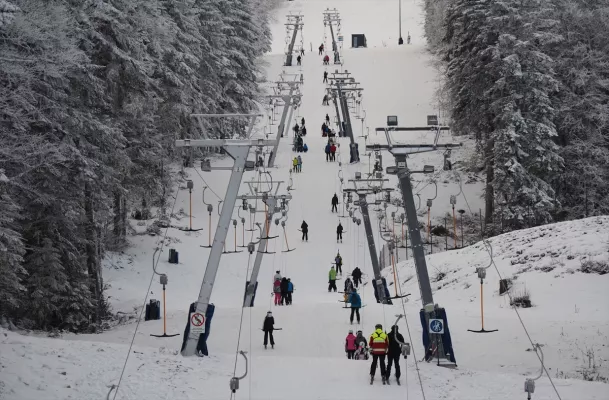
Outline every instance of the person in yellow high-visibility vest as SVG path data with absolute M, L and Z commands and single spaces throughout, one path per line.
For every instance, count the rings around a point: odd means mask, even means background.
M 383 385 L 386 385 L 386 373 L 385 358 L 388 351 L 389 345 L 387 334 L 383 331 L 381 323 L 375 326 L 375 331 L 370 335 L 369 344 L 373 358 L 370 370 L 370 374 L 371 378 L 370 383 L 372 384 L 378 363 L 380 363 L 380 367 Z

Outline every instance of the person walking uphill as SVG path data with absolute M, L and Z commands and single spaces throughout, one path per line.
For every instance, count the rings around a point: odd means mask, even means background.
M 353 281 L 356 288 L 362 283 L 362 273 L 358 266 L 352 272 Z
M 345 343 L 345 351 L 347 354 L 347 358 L 350 359 L 354 359 L 354 354 L 357 347 L 356 346 L 356 337 L 357 336 L 353 335 L 353 330 L 349 330 L 349 332 L 346 338 Z
M 306 240 L 308 243 L 308 225 L 303 219 L 303 223 L 301 224 L 302 238 L 301 240 Z
M 369 339 L 369 344 L 373 358 L 371 365 L 370 372 L 371 379 L 369 384 L 372 384 L 374 380 L 374 376 L 377 368 L 377 363 L 380 363 L 380 367 L 383 385 L 386 385 L 386 376 L 385 359 L 388 349 L 388 340 L 387 335 L 383 332 L 381 323 L 375 326 L 375 332 L 372 333 Z
M 342 239 L 343 227 L 340 221 L 337 227 L 336 234 L 337 232 L 337 242 L 338 242 L 342 243 Z
M 386 378 L 387 383 L 389 383 L 389 377 L 390 379 L 392 365 L 395 365 L 395 376 L 397 384 L 400 385 L 400 380 L 401 372 L 399 363 L 401 354 L 401 343 L 404 343 L 404 338 L 398 331 L 397 325 L 392 326 L 390 334 L 388 336 L 388 346 Z
M 329 272 L 329 281 L 328 292 L 331 292 L 333 289 L 335 293 L 336 291 L 337 293 L 336 278 L 337 274 L 335 269 L 334 266 L 332 266 Z
M 272 315 L 271 311 L 268 311 L 263 323 L 264 339 L 264 346 L 266 350 L 268 343 L 269 336 L 270 338 L 270 343 L 273 349 L 275 344 L 273 336 L 274 324 L 274 318 Z
M 338 212 L 337 210 L 337 206 L 339 202 L 339 200 L 337 195 L 336 192 L 332 198 L 331 202 L 332 206 L 332 212 Z

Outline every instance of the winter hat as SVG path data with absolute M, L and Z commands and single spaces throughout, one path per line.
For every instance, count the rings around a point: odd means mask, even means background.
M 267 316 L 269 316 L 273 314 L 271 313 L 273 312 L 269 311 L 267 312 Z
M 349 334 L 353 334 L 353 330 L 349 330 Z
M 391 328 L 391 331 L 394 332 L 398 332 L 398 327 L 397 325 L 393 325 Z
M 278 270 L 275 272 L 279 274 L 281 272 Z
M 376 324 L 375 327 L 377 329 L 382 329 L 382 324 Z

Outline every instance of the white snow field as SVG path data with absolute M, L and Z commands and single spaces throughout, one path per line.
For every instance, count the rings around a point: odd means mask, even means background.
M 298 116 L 306 118 L 308 153 L 303 154 L 303 173 L 293 175 L 294 189 L 286 228 L 290 247 L 297 250 L 287 253 L 282 236 L 269 242 L 269 250 L 277 253 L 263 257 L 255 308 L 241 308 L 248 267 L 248 252 L 223 255 L 212 296 L 216 309 L 208 342 L 210 357 L 185 358 L 178 354 L 189 306 L 197 297 L 207 262 L 208 214 L 201 200 L 203 185 L 209 186 L 219 197 L 206 190 L 205 200 L 214 204 L 212 231 L 217 221 L 218 200 L 224 195 L 229 172 L 207 173 L 185 170 L 195 186 L 193 193 L 193 227 L 204 230 L 192 233 L 169 228 L 157 270 L 167 274 L 167 334 L 181 333 L 173 338 L 150 337 L 163 332 L 163 320 L 136 323 L 135 317 L 98 336 L 65 334 L 56 340 L 37 334 L 0 330 L 0 399 L 102 399 L 119 379 L 129 354 L 116 399 L 230 399 L 229 381 L 234 372 L 236 348 L 249 352 L 249 371 L 235 397 L 245 399 L 494 399 L 525 399 L 524 380 L 537 375 L 541 366 L 507 297 L 498 295 L 499 277 L 491 265 L 484 285 L 486 329 L 499 329 L 495 333 L 475 334 L 466 329 L 480 329 L 479 284 L 474 268 L 489 265 L 490 257 L 482 242 L 464 249 L 434 254 L 427 258 L 435 301 L 447 309 L 458 369 L 439 368 L 434 363 L 418 362 L 423 394 L 412 355 L 402 363 L 402 386 L 381 386 L 378 371 L 374 385 L 369 384 L 369 362 L 346 360 L 343 341 L 349 329 L 362 329 L 367 337 L 378 322 L 388 329 L 403 310 L 401 303 L 390 306 L 377 305 L 370 284 L 363 288 L 362 325 L 351 325 L 336 293 L 327 293 L 327 273 L 338 249 L 343 257 L 346 271 L 358 266 L 371 277 L 372 271 L 363 225 L 358 227 L 347 218 L 341 219 L 346 231 L 342 245 L 334 242 L 338 217 L 330 211 L 331 196 L 339 190 L 338 163 L 326 163 L 319 129 L 326 112 L 332 115 L 333 107 L 321 107 L 323 66 L 316 49 L 323 39 L 322 10 L 336 7 L 342 18 L 342 33 L 348 42 L 351 33 L 366 33 L 368 49 L 344 49 L 344 65 L 364 88 L 365 127 L 384 126 L 386 115 L 398 115 L 401 125 L 425 125 L 425 115 L 435 113 L 433 95 L 437 78 L 424 47 L 421 25 L 423 20 L 419 3 L 403 0 L 403 37 L 409 30 L 414 44 L 397 47 L 397 0 L 310 1 L 295 0 L 277 11 L 273 52 L 267 56 L 267 78 L 272 82 L 282 70 L 286 13 L 297 10 L 305 15 L 304 44 L 313 43 L 303 60 L 303 103 Z M 529 290 L 533 308 L 518 309 L 533 341 L 542 345 L 546 366 L 563 400 L 609 400 L 608 384 L 583 381 L 582 372 L 591 371 L 592 355 L 599 374 L 608 377 L 609 275 L 586 274 L 579 270 L 586 261 L 609 262 L 609 217 L 600 217 L 513 232 L 490 239 L 495 263 L 503 277 L 514 278 L 512 293 Z M 163 238 L 143 234 L 146 227 L 130 221 L 140 234 L 130 237 L 131 247 L 122 254 L 109 254 L 106 259 L 104 276 L 114 311 L 138 314 L 144 301 L 161 298 L 161 286 L 152 272 L 152 254 Z M 409 339 L 403 318 L 399 329 L 411 344 L 419 361 L 423 356 L 418 285 L 412 262 L 399 261 L 397 272 L 404 291 L 411 294 L 404 306 L 413 340 Z M 432 212 L 437 217 L 449 211 L 448 195 L 460 193 L 454 172 L 438 174 L 438 191 Z M 293 306 L 271 306 L 272 276 L 277 269 L 295 284 Z M 281 141 L 276 168 L 270 170 L 274 181 L 289 181 L 291 137 Z M 184 181 L 180 181 L 171 225 L 188 227 L 188 192 Z M 265 313 L 271 308 L 278 328 L 275 349 L 263 349 L 261 327 Z M 351 179 L 355 171 L 368 172 L 370 164 L 360 137 L 361 164 L 348 165 L 347 151 L 340 153 L 344 179 Z M 539 379 L 532 399 L 558 399 L 546 375 Z M 463 190 L 474 212 L 481 206 L 481 184 L 463 184 Z M 441 170 L 442 153 L 428 153 L 410 158 L 411 167 L 430 163 Z M 405 142 L 432 141 L 425 133 L 394 138 Z M 302 243 L 297 230 L 304 219 L 309 225 L 309 242 Z M 169 248 L 176 248 L 181 259 L 178 265 L 167 262 Z M 234 233 L 232 226 L 226 242 L 226 250 L 234 250 Z M 422 199 L 434 197 L 435 191 L 430 185 L 420 192 Z M 383 271 L 394 294 L 393 271 L 389 267 Z M 239 356 L 235 372 L 240 375 L 246 366 Z M 237 230 L 237 246 L 243 243 L 241 223 Z M 216 159 L 215 165 L 231 165 L 231 159 Z M 384 139 L 371 133 L 368 141 L 382 143 Z M 361 135 L 361 121 L 353 120 L 355 132 Z M 384 153 L 385 166 L 393 164 L 391 155 Z M 459 150 L 454 157 L 456 162 L 468 150 Z M 300 67 L 289 67 L 285 72 L 301 72 Z M 462 208 L 466 201 L 462 193 L 457 200 Z M 378 221 L 371 211 L 375 232 Z M 243 182 L 256 176 L 247 172 Z M 384 243 L 376 236 L 377 250 Z M 349 139 L 340 139 L 344 150 Z M 245 242 L 250 241 L 250 232 L 245 232 Z M 437 281 L 439 271 L 446 275 Z

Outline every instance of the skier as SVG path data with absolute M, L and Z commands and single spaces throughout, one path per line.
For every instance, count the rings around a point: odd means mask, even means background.
M 281 296 L 280 300 L 280 304 L 283 305 L 287 303 L 288 283 L 287 277 L 286 279 L 284 276 L 280 282 L 280 292 Z
M 305 52 L 304 48 L 301 48 L 300 52 L 301 56 L 303 56 L 304 58 Z
M 302 146 L 303 152 L 307 153 L 306 152 L 308 151 L 308 147 L 307 144 L 303 144 L 303 148 Z
M 293 171 L 295 172 L 299 172 L 298 169 L 298 158 L 296 157 L 294 157 L 293 162 Z
M 299 134 L 300 128 L 298 124 L 297 122 L 293 128 L 294 133 L 295 135 Z
M 343 263 L 342 258 L 339 252 L 337 252 L 337 254 L 335 258 L 335 262 L 337 271 L 338 274 L 339 272 L 342 276 L 342 267 Z
M 336 211 L 337 213 L 337 206 L 339 202 L 336 192 L 332 198 L 331 202 L 332 206 L 332 212 Z
M 323 43 L 319 46 L 318 51 L 319 49 L 319 55 L 321 55 L 323 53 L 324 47 Z
M 357 322 L 359 325 L 360 321 L 360 316 L 359 309 L 360 309 L 362 305 L 361 298 L 357 292 L 353 291 L 350 295 L 349 298 L 348 302 L 349 302 L 351 306 L 350 323 L 353 324 L 354 314 L 357 316 Z
M 323 59 L 323 64 L 325 65 L 329 65 L 329 61 L 330 59 L 328 55 L 325 55 Z
M 300 131 L 301 136 L 306 136 L 307 132 L 306 128 L 304 125 L 301 129 L 301 133 Z
M 276 279 L 274 282 L 273 288 L 274 298 L 274 305 L 278 306 L 281 302 L 281 279 Z
M 274 276 L 273 281 L 280 280 L 282 279 L 282 277 L 279 270 L 278 270 Z
M 306 240 L 308 243 L 308 225 L 303 219 L 303 223 L 301 224 L 302 238 L 301 240 Z
M 291 278 L 288 278 L 288 285 L 287 300 L 287 304 L 290 305 L 292 304 L 292 295 L 294 290 L 294 286 L 292 282 L 291 283 Z
M 327 113 L 325 118 L 327 123 L 329 124 L 330 120 L 330 118 L 328 114 Z
M 344 291 L 347 298 L 346 299 L 347 303 L 348 301 L 348 296 L 351 292 L 355 291 L 354 288 L 352 280 L 348 277 L 347 277 L 344 284 Z
M 305 124 L 305 120 L 303 116 L 301 119 L 301 124 L 304 129 Z
M 301 65 L 301 57 L 300 54 L 297 58 L 297 65 Z
M 411 38 L 409 34 L 408 33 L 407 40 L 407 44 L 411 44 Z
M 347 354 L 348 359 L 354 359 L 354 354 L 357 347 L 356 346 L 356 336 L 353 335 L 353 330 L 349 330 L 349 332 L 346 338 L 345 345 L 345 351 Z
M 342 243 L 342 239 L 343 227 L 340 221 L 337 227 L 336 234 L 337 232 L 337 242 L 338 242 Z
M 335 269 L 334 266 L 332 266 L 329 272 L 329 281 L 328 292 L 331 292 L 331 290 L 337 291 L 336 282 L 336 276 L 337 274 Z
M 391 327 L 391 332 L 388 336 L 388 353 L 387 358 L 388 358 L 386 374 L 386 379 L 388 383 L 391 373 L 391 368 L 393 363 L 395 366 L 395 376 L 397 384 L 400 385 L 400 378 L 401 374 L 400 367 L 399 363 L 401 354 L 401 344 L 399 343 L 404 343 L 404 338 L 398 331 L 398 327 L 399 326 L 395 325 Z
M 337 148 L 335 144 L 332 144 L 330 149 L 331 157 L 331 161 L 336 161 L 335 155 Z
M 355 355 L 355 359 L 359 360 L 364 359 L 362 360 L 366 360 L 368 359 L 368 355 L 367 346 L 368 344 L 361 330 L 357 331 L 356 343 L 356 347 L 357 347 Z
M 386 372 L 385 359 L 388 349 L 388 339 L 386 333 L 383 332 L 381 323 L 375 326 L 375 332 L 372 333 L 369 339 L 369 342 L 373 359 L 370 370 L 370 374 L 371 378 L 370 383 L 372 385 L 378 362 L 380 363 L 380 367 L 383 385 L 386 385 Z
M 298 155 L 297 160 L 297 171 L 300 173 L 302 170 L 302 159 L 300 155 Z
M 322 131 L 322 137 L 325 137 L 326 135 L 327 126 L 325 122 L 322 125 L 321 129 Z
M 356 288 L 362 283 L 362 273 L 358 266 L 352 272 L 353 281 Z
M 265 350 L 267 347 L 269 335 L 270 337 L 270 343 L 273 349 L 275 344 L 273 336 L 274 324 L 274 318 L 272 315 L 271 311 L 269 311 L 266 316 L 264 320 L 263 326 L 264 336 L 264 344 Z
M 325 71 L 324 70 L 323 81 L 322 83 L 328 83 L 328 73 L 329 72 Z
M 327 94 L 325 94 L 322 100 L 322 105 L 329 105 L 329 99 Z
M 327 143 L 325 147 L 326 161 L 330 161 L 330 156 L 331 158 L 330 151 L 331 147 L 330 143 Z

